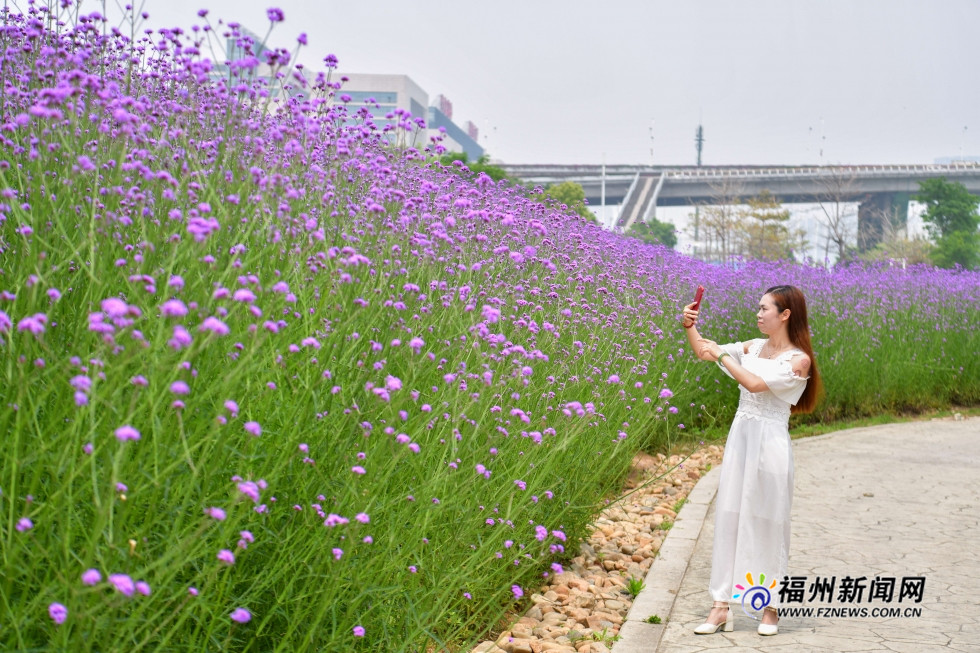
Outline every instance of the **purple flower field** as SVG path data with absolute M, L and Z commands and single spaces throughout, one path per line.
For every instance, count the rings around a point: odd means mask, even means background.
M 342 101 L 332 54 L 320 75 L 298 75 L 285 48 L 262 53 L 279 77 L 269 85 L 253 79 L 260 59 L 250 55 L 221 68 L 208 44 L 235 30 L 224 25 L 127 37 L 69 1 L 4 14 L 0 74 L 0 431 L 5 449 L 0 464 L 0 650 L 419 651 L 464 649 L 573 556 L 599 506 L 614 495 L 639 449 L 658 450 L 731 418 L 738 392 L 713 366 L 700 364 L 688 351 L 678 315 L 699 282 L 706 286 L 701 332 L 721 342 L 755 337 L 754 307 L 766 286 L 796 283 L 808 296 L 816 353 L 828 394 L 812 420 L 980 402 L 980 272 L 896 267 L 821 269 L 785 263 L 719 268 L 619 236 L 541 202 L 540 194 L 434 161 L 437 143 L 408 147 L 419 118 L 400 113 L 394 126 L 378 127 L 366 108 Z

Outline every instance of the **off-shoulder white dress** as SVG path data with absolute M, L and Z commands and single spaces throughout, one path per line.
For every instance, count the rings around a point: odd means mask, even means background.
M 750 573 L 754 584 L 758 586 L 760 574 L 765 574 L 764 586 L 768 588 L 773 580 L 777 580 L 777 587 L 770 589 L 769 607 L 779 605 L 778 583 L 787 572 L 790 535 L 790 515 L 794 478 L 792 450 L 788 427 L 791 405 L 798 403 L 808 380 L 794 375 L 790 362 L 801 350 L 790 350 L 772 360 L 758 357 L 766 341 L 761 339 L 743 343 L 732 343 L 720 346 L 747 370 L 761 377 L 769 390 L 753 394 L 740 385 L 739 405 L 726 442 L 716 502 L 716 516 L 709 592 L 715 601 L 742 601 L 732 596 L 743 593 L 736 585 L 748 588 L 746 575 Z M 727 375 L 732 375 L 721 365 Z

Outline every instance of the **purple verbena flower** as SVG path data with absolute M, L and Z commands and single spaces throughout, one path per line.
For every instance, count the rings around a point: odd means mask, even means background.
M 82 583 L 89 586 L 93 586 L 102 581 L 102 574 L 96 569 L 92 568 L 85 571 L 81 576 Z
M 221 320 L 212 316 L 206 318 L 200 326 L 198 330 L 201 331 L 209 331 L 220 336 L 227 335 L 230 331 L 229 327 Z
M 180 299 L 169 299 L 161 307 L 161 314 L 170 317 L 181 317 L 187 315 L 188 311 L 187 306 Z
M 53 602 L 48 607 L 49 616 L 56 625 L 60 625 L 67 619 L 68 613 L 66 606 L 57 602 Z
M 135 590 L 135 585 L 130 576 L 123 574 L 110 574 L 108 577 L 108 581 L 115 589 L 117 591 L 126 596 L 132 596 Z
M 217 521 L 222 521 L 226 519 L 226 513 L 223 509 L 213 506 L 206 509 L 205 512 L 206 515 Z
M 140 432 L 128 424 L 123 426 L 118 428 L 114 432 L 115 437 L 121 442 L 132 440 L 139 440 L 141 436 Z
M 254 481 L 243 481 L 238 483 L 237 487 L 238 491 L 256 503 L 260 502 L 260 488 Z

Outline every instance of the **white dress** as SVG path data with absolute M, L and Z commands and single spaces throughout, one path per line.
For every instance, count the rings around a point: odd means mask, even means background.
M 742 602 L 746 588 L 760 585 L 760 574 L 765 576 L 764 585 L 770 592 L 769 606 L 778 607 L 779 581 L 787 574 L 790 533 L 790 515 L 794 478 L 792 450 L 788 427 L 791 406 L 796 404 L 806 387 L 807 379 L 793 375 L 789 359 L 803 352 L 793 349 L 771 360 L 758 357 L 766 340 L 755 340 L 748 343 L 730 343 L 720 347 L 739 362 L 741 366 L 764 380 L 770 390 L 753 394 L 740 385 L 739 405 L 726 442 L 716 503 L 716 516 L 709 591 L 713 600 Z M 751 586 L 745 577 L 751 573 Z M 727 376 L 732 375 L 721 365 Z

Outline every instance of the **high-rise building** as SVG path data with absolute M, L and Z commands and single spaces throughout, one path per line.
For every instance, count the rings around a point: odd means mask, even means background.
M 348 104 L 351 115 L 364 108 L 370 113 L 373 122 L 381 128 L 400 123 L 415 123 L 414 129 L 385 132 L 394 135 L 399 145 L 408 145 L 421 150 L 433 146 L 432 138 L 437 138 L 446 152 L 464 152 L 471 161 L 477 161 L 485 152 L 478 142 L 479 129 L 471 122 L 467 121 L 465 129 L 453 122 L 453 106 L 447 97 L 438 94 L 430 107 L 427 93 L 407 75 L 354 73 L 347 73 L 341 76 L 348 78 L 334 97 Z M 274 70 L 265 60 L 265 49 L 259 36 L 243 27 L 238 27 L 236 36 L 226 38 L 226 55 L 229 62 L 244 62 L 254 56 L 247 79 L 259 79 L 265 82 L 272 100 L 281 101 L 284 83 L 275 79 Z M 216 62 L 211 76 L 216 80 L 229 78 L 230 66 L 223 62 Z M 301 87 L 291 84 L 290 96 L 305 93 Z M 423 121 L 424 129 L 419 123 Z
M 449 151 L 460 151 L 465 153 L 470 161 L 475 161 L 484 155 L 484 150 L 477 142 L 478 132 L 473 122 L 468 122 L 466 131 L 459 126 L 437 106 L 429 106 L 428 124 L 430 129 L 439 130 L 443 135 L 442 145 Z
M 396 108 L 409 112 L 412 120 L 422 118 L 428 127 L 414 135 L 414 141 L 408 143 L 419 149 L 430 146 L 432 136 L 442 135 L 441 144 L 447 152 L 456 151 L 466 153 L 469 160 L 474 161 L 480 158 L 484 152 L 478 141 L 478 129 L 469 121 L 465 130 L 452 121 L 452 103 L 443 95 L 437 95 L 430 107 L 427 93 L 407 75 L 344 73 L 348 79 L 337 93 L 337 97 L 348 97 L 352 112 L 364 106 L 370 111 L 375 123 L 382 127 L 400 119 L 395 114 Z
M 425 91 L 408 76 L 401 75 L 344 73 L 348 79 L 337 93 L 337 97 L 347 96 L 352 107 L 357 109 L 366 105 L 371 113 L 376 124 L 384 125 L 395 119 L 388 116 L 398 109 L 410 112 L 412 119 L 421 118 L 426 119 L 426 108 L 428 104 L 428 97 Z

